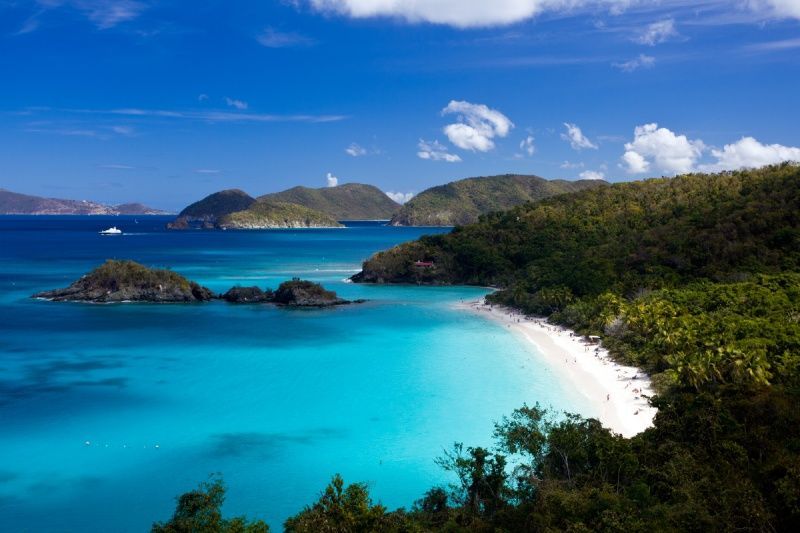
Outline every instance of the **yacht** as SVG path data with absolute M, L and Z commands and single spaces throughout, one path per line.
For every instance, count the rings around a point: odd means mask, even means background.
M 115 226 L 113 226 L 109 228 L 101 231 L 99 233 L 103 235 L 115 235 L 122 234 L 122 230 L 119 229 Z

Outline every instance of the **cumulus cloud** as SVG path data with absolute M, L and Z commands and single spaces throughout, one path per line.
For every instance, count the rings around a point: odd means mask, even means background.
M 225 99 L 227 105 L 235 108 L 239 110 L 245 110 L 249 107 L 248 103 L 242 100 L 234 99 L 227 97 Z
M 634 40 L 640 44 L 651 46 L 655 46 L 679 35 L 675 26 L 675 21 L 671 18 L 649 24 Z
M 535 152 L 536 148 L 534 143 L 535 139 L 532 135 L 528 135 L 527 137 L 520 142 L 519 146 L 520 150 L 521 150 L 528 154 L 528 156 L 532 156 Z
M 761 143 L 752 137 L 742 137 L 738 142 L 725 145 L 722 150 L 712 148 L 711 153 L 718 161 L 700 166 L 700 170 L 707 171 L 736 170 L 742 168 L 750 168 L 789 161 L 800 162 L 800 148 L 774 144 L 766 145 Z
M 627 166 L 627 171 L 631 173 L 640 173 L 649 170 L 652 163 L 659 170 L 666 173 L 673 174 L 690 172 L 692 170 L 705 149 L 704 143 L 700 140 L 690 140 L 684 135 L 678 135 L 666 128 L 659 128 L 656 122 L 635 127 L 633 141 L 625 144 L 625 153 L 622 157 L 623 161 Z
M 263 29 L 262 33 L 257 36 L 256 40 L 263 46 L 270 48 L 305 47 L 314 45 L 316 41 L 309 37 L 298 33 L 290 32 L 282 32 L 270 27 Z
M 560 168 L 565 169 L 570 169 L 583 168 L 585 163 L 581 162 L 574 163 L 567 160 L 565 160 L 560 166 Z
M 444 132 L 452 144 L 460 148 L 466 150 L 485 152 L 492 150 L 495 146 L 493 138 L 498 137 L 505 137 L 514 126 L 510 119 L 500 112 L 482 104 L 474 104 L 469 102 L 452 100 L 442 111 L 442 115 L 456 114 L 458 122 L 445 126 Z
M 624 72 L 633 72 L 642 68 L 646 69 L 651 68 L 655 65 L 655 58 L 641 53 L 638 57 L 624 62 L 616 62 L 611 65 Z
M 447 147 L 435 140 L 433 141 L 426 141 L 420 138 L 418 145 L 418 149 L 417 156 L 422 159 L 436 161 L 443 161 L 451 163 L 461 162 L 461 159 L 458 155 L 449 153 Z
M 582 132 L 581 128 L 573 123 L 564 123 L 567 132 L 561 134 L 561 139 L 568 141 L 573 149 L 579 151 L 583 149 L 598 149 L 598 146 L 589 140 Z
M 400 18 L 412 23 L 424 22 L 449 25 L 461 28 L 506 25 L 529 19 L 543 12 L 560 12 L 587 6 L 608 6 L 612 13 L 618 13 L 631 4 L 631 0 L 445 0 L 307 0 L 315 10 L 330 13 L 335 13 L 356 18 L 381 17 L 393 17 Z
M 647 172 L 653 169 L 666 174 L 677 174 L 695 171 L 712 172 L 745 168 L 751 168 L 788 161 L 800 162 L 800 148 L 775 144 L 763 144 L 751 136 L 744 137 L 733 143 L 724 145 L 722 149 L 710 148 L 701 139 L 691 140 L 684 135 L 678 135 L 666 128 L 659 128 L 657 124 L 653 123 L 635 127 L 633 141 L 625 144 L 625 152 L 621 158 L 623 167 L 630 173 L 637 174 Z M 701 158 L 708 153 L 716 161 L 705 163 L 700 163 Z
M 347 154 L 353 157 L 358 157 L 363 156 L 368 154 L 367 150 L 358 144 L 354 142 L 349 145 L 345 150 Z
M 601 180 L 605 179 L 605 175 L 603 172 L 588 170 L 579 173 L 580 178 L 586 180 Z
M 400 192 L 393 192 L 389 191 L 384 193 L 394 201 L 400 204 L 404 204 L 410 200 L 415 196 L 413 192 L 404 193 Z
M 338 178 L 334 175 L 332 173 L 328 172 L 326 175 L 326 186 L 329 187 L 336 187 L 338 184 Z
M 622 157 L 623 162 L 624 162 L 628 172 L 634 174 L 647 172 L 649 170 L 650 166 L 649 162 L 641 155 L 637 152 L 633 151 L 626 151 Z

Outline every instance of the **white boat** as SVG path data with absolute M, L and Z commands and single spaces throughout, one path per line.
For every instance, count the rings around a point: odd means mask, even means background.
M 115 226 L 111 226 L 113 227 L 100 231 L 99 233 L 103 235 L 115 235 L 122 234 L 122 230 L 119 229 Z

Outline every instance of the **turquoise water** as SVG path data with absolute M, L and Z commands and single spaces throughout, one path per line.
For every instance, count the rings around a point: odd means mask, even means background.
M 535 352 L 503 327 L 453 307 L 463 299 L 476 299 L 487 292 L 479 288 L 381 287 L 344 283 L 370 253 L 436 230 L 360 224 L 346 229 L 167 233 L 159 217 L 61 217 L 0 217 L 0 530 L 5 531 L 143 531 L 171 514 L 175 496 L 219 471 L 229 487 L 225 513 L 264 518 L 274 527 L 315 499 L 335 472 L 349 481 L 367 481 L 375 498 L 390 507 L 409 506 L 431 486 L 449 481 L 433 462 L 454 440 L 473 445 L 489 445 L 493 422 L 527 401 L 592 415 L 583 397 L 539 363 Z M 324 310 L 288 310 L 265 306 L 237 306 L 221 302 L 181 305 L 51 303 L 28 298 L 33 292 L 65 285 L 109 257 L 133 259 L 152 266 L 168 267 L 219 292 L 235 284 L 272 286 L 294 275 L 319 281 L 347 298 L 367 298 L 367 304 Z M 95 232 L 115 223 L 127 232 L 119 237 L 101 237 Z

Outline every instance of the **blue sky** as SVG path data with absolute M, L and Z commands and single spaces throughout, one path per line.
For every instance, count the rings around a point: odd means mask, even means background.
M 488 0 L 289 0 L 232 2 L 120 0 L 0 0 L 0 187 L 31 194 L 111 202 L 139 201 L 174 210 L 208 193 L 235 186 L 257 195 L 297 185 L 326 186 L 329 173 L 341 182 L 372 183 L 386 191 L 407 194 L 462 177 L 515 172 L 558 178 L 602 177 L 614 181 L 700 170 L 735 168 L 800 157 L 800 0 Z

